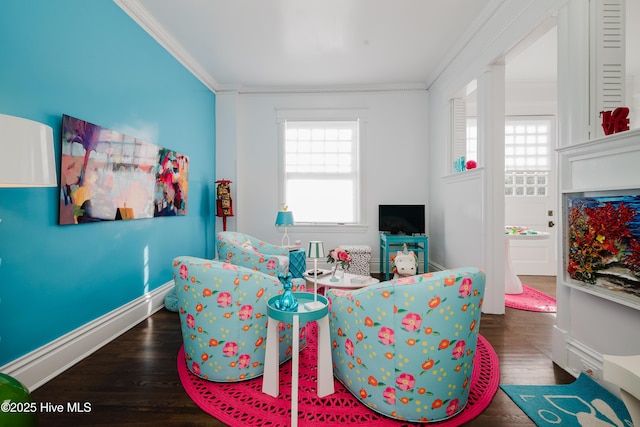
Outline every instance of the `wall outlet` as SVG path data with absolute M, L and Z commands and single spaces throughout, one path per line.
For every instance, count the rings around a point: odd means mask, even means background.
M 582 368 L 581 366 L 581 371 L 595 379 L 601 378 L 600 377 L 599 369 L 588 361 L 582 360 L 581 362 Z

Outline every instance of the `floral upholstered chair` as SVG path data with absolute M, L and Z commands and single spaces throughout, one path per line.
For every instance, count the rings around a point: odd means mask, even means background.
M 204 379 L 221 382 L 234 382 L 250 379 L 263 374 L 267 331 L 267 302 L 269 298 L 283 292 L 283 287 L 279 279 L 262 273 L 227 263 L 187 256 L 174 258 L 173 270 L 185 355 L 189 370 Z M 280 322 L 278 326 L 280 345 L 280 364 L 291 357 L 292 343 L 291 326 Z
M 218 233 L 216 237 L 217 242 L 218 258 L 230 263 L 241 266 L 273 276 L 277 276 L 278 273 L 284 273 L 288 272 L 289 266 L 289 252 L 287 248 L 283 246 L 277 246 L 260 240 L 252 236 L 243 233 L 224 231 Z
M 485 281 L 485 273 L 475 268 L 463 268 L 400 278 L 354 290 L 331 289 L 327 293 L 331 309 L 330 318 L 334 374 L 356 398 L 375 411 L 396 419 L 417 422 L 434 422 L 453 417 L 465 407 L 468 399 L 476 349 Z

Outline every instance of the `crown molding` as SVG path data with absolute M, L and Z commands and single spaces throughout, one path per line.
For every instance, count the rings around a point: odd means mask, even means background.
M 317 94 L 340 93 L 363 93 L 386 92 L 408 92 L 412 91 L 423 92 L 427 91 L 426 83 L 418 83 L 379 84 L 367 85 L 350 85 L 328 86 L 240 86 L 229 90 L 240 94 L 251 95 L 255 95 L 302 94 Z M 220 91 L 226 91 L 224 88 Z
M 173 56 L 186 68 L 207 87 L 215 93 L 222 87 L 214 77 L 210 75 L 202 65 L 196 60 L 160 25 L 138 0 L 113 0 L 119 7 Z

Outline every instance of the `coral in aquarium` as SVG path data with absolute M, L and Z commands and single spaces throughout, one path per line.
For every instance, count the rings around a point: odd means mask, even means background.
M 583 202 L 579 202 L 569 208 L 569 263 L 567 271 L 572 278 L 588 283 L 596 283 L 596 273 L 613 265 L 623 265 L 637 275 L 640 273 L 640 245 L 633 236 L 630 225 L 634 221 L 638 210 L 625 203 L 600 203 L 596 204 Z

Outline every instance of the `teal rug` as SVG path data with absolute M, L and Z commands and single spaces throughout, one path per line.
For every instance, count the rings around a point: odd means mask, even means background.
M 628 427 L 633 426 L 630 415 L 622 401 L 584 373 L 581 373 L 577 380 L 571 384 L 565 385 L 499 385 L 503 390 L 526 414 L 539 427 L 555 426 L 572 427 L 591 426 L 595 427 L 605 426 Z

